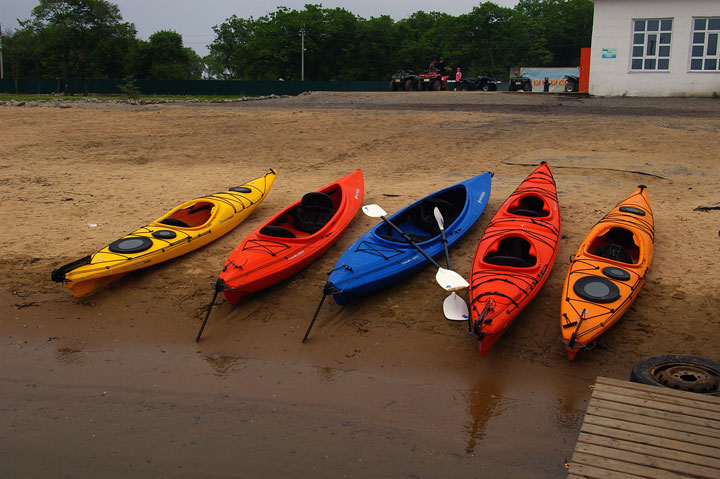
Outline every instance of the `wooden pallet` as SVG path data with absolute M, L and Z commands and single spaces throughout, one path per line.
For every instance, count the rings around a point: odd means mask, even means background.
M 598 377 L 586 411 L 576 447 L 569 465 L 569 478 L 625 479 L 634 478 L 656 478 L 660 479 L 693 478 L 720 479 L 720 397 L 711 397 L 699 394 L 605 378 Z

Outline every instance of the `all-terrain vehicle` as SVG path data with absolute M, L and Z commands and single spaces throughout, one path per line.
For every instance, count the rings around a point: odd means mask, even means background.
M 392 75 L 389 86 L 390 91 L 402 90 L 407 91 L 411 91 L 415 89 L 418 81 L 418 76 L 414 72 L 406 70 L 400 70 Z
M 447 90 L 447 81 L 449 77 L 448 75 L 443 75 L 439 73 L 423 73 L 418 75 L 418 79 L 417 88 L 418 91 L 429 90 L 438 91 L 443 90 Z
M 577 92 L 579 88 L 579 79 L 577 76 L 571 75 L 565 75 L 565 79 L 566 81 L 564 89 L 565 92 Z
M 498 81 L 483 75 L 472 78 L 464 78 L 455 86 L 463 91 L 474 91 L 478 90 L 485 91 L 496 91 Z
M 521 76 L 516 76 L 514 77 L 510 77 L 508 91 L 532 91 L 532 82 L 530 78 Z

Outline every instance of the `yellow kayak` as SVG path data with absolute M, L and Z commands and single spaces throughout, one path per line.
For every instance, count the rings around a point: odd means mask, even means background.
M 244 221 L 269 192 L 277 173 L 272 169 L 268 173 L 241 186 L 230 188 L 226 191 L 202 197 L 183 203 L 149 224 L 111 243 L 96 253 L 53 270 L 51 276 L 52 281 L 61 282 L 78 298 L 92 292 L 133 271 L 171 259 L 199 248 L 224 235 Z

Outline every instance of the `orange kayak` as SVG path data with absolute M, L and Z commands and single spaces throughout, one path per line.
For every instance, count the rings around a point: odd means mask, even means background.
M 562 338 L 568 353 L 569 360 L 573 360 L 578 352 L 592 344 L 598 337 L 615 324 L 631 305 L 640 292 L 652 260 L 654 248 L 654 222 L 645 185 L 639 185 L 638 190 L 620 203 L 592 228 L 573 258 L 564 283 L 561 307 L 561 324 Z
M 490 222 L 477 247 L 473 261 L 470 280 L 470 298 L 471 332 L 476 334 L 479 340 L 480 352 L 483 357 L 520 313 L 537 294 L 549 275 L 556 257 L 560 233 L 560 213 L 555 182 L 548 164 L 543 161 L 519 186 L 505 201 Z

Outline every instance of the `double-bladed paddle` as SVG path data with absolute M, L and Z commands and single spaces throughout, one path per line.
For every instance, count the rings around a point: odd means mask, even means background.
M 387 218 L 387 214 L 378 204 L 370 204 L 362 207 L 363 212 L 368 216 L 376 218 L 380 218 L 393 229 L 398 233 L 430 262 L 438 269 L 436 276 L 436 280 L 441 287 L 448 291 L 458 291 L 466 288 L 470 285 L 464 278 L 454 271 L 443 268 L 431 257 L 422 249 L 418 246 L 416 242 Z
M 442 268 L 438 263 L 423 250 L 405 233 L 386 217 L 387 213 L 378 204 L 370 204 L 362 207 L 363 212 L 368 216 L 376 218 L 380 218 L 398 233 L 438 269 L 436 276 L 436 281 L 447 291 L 454 291 L 463 289 L 468 287 L 469 285 L 465 279 L 457 273 L 449 269 Z M 303 338 L 302 343 L 306 341 L 315 321 L 326 296 L 332 293 L 328 283 L 323 290 L 323 296 Z
M 467 320 L 469 316 L 469 311 L 467 305 L 463 299 L 453 290 L 451 294 L 443 301 L 443 311 L 447 320 L 462 321 Z M 449 271 L 451 268 L 450 259 L 444 227 L 444 219 L 438 207 L 434 207 L 434 215 L 441 233 L 446 260 L 446 264 Z

